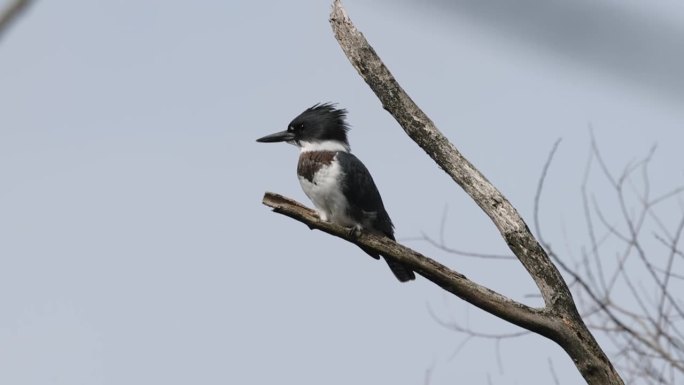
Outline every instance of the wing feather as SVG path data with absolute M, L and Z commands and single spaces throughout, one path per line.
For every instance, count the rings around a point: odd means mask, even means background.
M 393 224 L 385 208 L 380 194 L 369 171 L 365 166 L 357 157 L 350 153 L 344 152 L 338 152 L 337 159 L 341 167 L 345 172 L 342 181 L 342 185 L 343 193 L 346 197 L 349 204 L 350 216 L 361 223 L 368 230 L 381 233 L 394 240 Z

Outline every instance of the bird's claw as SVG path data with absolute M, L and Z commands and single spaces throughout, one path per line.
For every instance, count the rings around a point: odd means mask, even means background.
M 353 227 L 348 228 L 348 236 L 351 238 L 357 238 L 361 235 L 362 231 L 359 227 L 355 226 L 351 226 Z

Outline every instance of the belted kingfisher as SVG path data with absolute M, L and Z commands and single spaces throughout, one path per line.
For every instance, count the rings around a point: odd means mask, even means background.
M 326 103 L 313 105 L 291 121 L 286 130 L 257 139 L 257 142 L 285 142 L 296 145 L 300 150 L 297 173 L 302 188 L 316 208 L 321 220 L 328 221 L 347 227 L 352 231 L 366 231 L 395 240 L 392 221 L 385 209 L 379 192 L 369 172 L 362 162 L 351 153 L 347 135 L 349 127 L 345 120 L 347 112 L 343 109 L 336 109 L 333 104 Z M 386 259 L 388 265 L 398 280 L 403 282 L 415 279 L 415 274 L 411 269 L 399 263 Z M 379 259 L 378 253 L 362 247 L 365 252 L 374 258 Z

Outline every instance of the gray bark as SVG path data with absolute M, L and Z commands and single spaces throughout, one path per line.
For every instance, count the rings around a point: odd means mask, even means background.
M 544 308 L 535 308 L 519 303 L 468 279 L 463 275 L 413 250 L 388 239 L 365 234 L 355 237 L 346 229 L 330 223 L 320 221 L 315 213 L 296 202 L 275 194 L 266 193 L 263 203 L 281 213 L 306 224 L 312 229 L 317 229 L 377 251 L 387 257 L 413 268 L 415 272 L 468 302 L 500 318 L 555 341 L 567 352 L 589 385 L 625 384 L 580 317 L 569 289 L 560 273 L 518 212 L 511 204 L 456 148 L 437 128 L 427 115 L 419 108 L 402 88 L 361 33 L 353 25 L 340 1 L 335 0 L 330 20 L 336 39 L 347 57 L 376 95 L 384 107 L 397 121 L 407 135 L 435 161 L 478 205 L 491 219 L 512 251 L 534 280 L 544 301 Z

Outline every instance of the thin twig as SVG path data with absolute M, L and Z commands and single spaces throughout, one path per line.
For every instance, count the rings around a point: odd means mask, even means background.
M 18 19 L 20 15 L 26 11 L 33 0 L 16 0 L 8 5 L 5 9 L 0 12 L 0 40 L 1 42 L 4 35 L 12 24 Z

